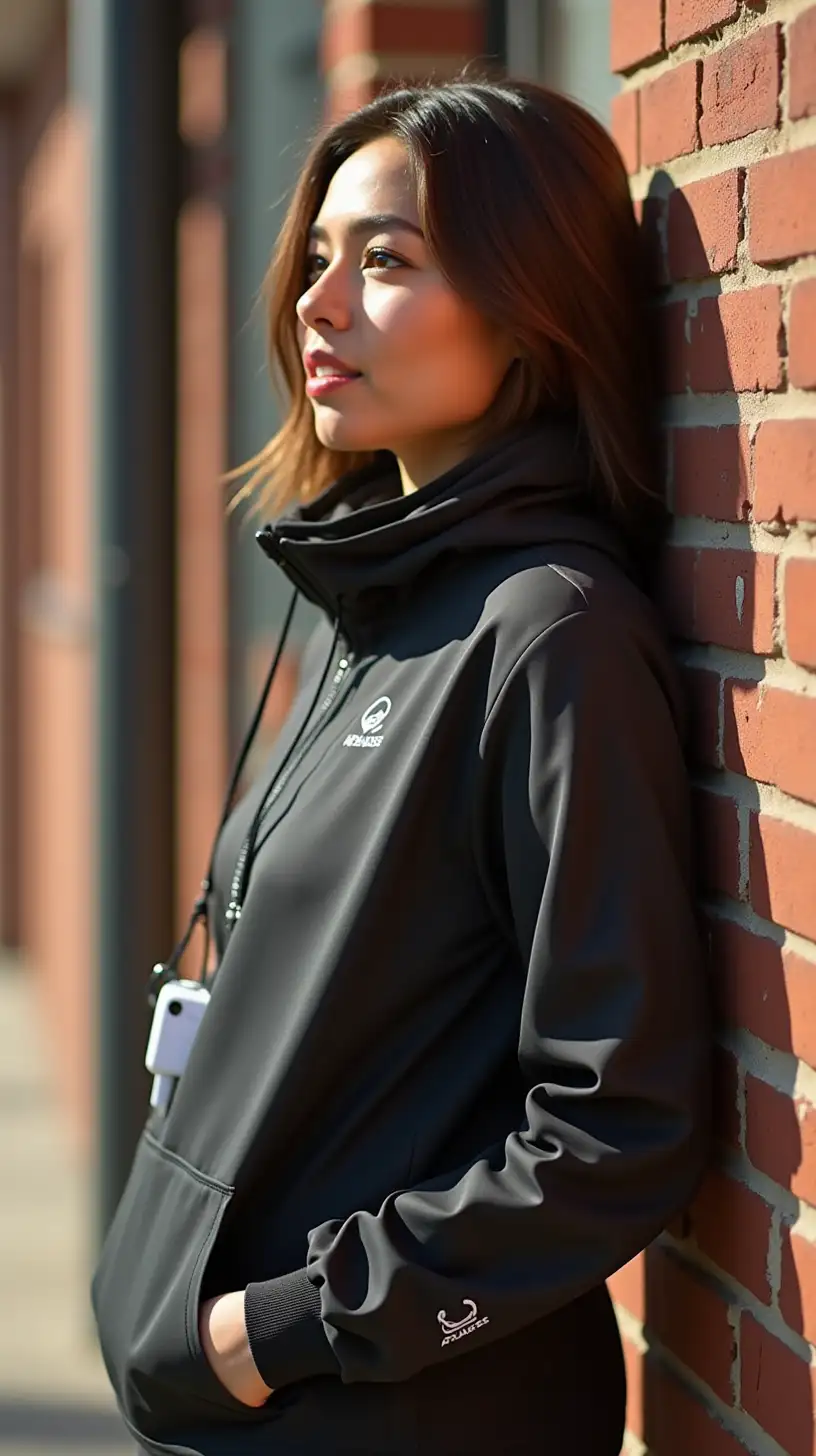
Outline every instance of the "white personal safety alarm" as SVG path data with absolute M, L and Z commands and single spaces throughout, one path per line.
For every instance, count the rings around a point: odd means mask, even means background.
M 210 991 L 200 982 L 179 979 L 167 981 L 158 993 L 145 1057 L 146 1068 L 154 1076 L 149 1104 L 163 1115 L 167 1112 L 175 1085 L 186 1067 L 193 1044 L 210 1000 Z

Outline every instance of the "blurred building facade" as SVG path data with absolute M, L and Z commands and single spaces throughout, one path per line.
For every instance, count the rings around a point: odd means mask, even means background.
M 24 945 L 31 973 L 41 979 L 43 1015 L 47 1017 L 66 1099 L 80 1117 L 87 1116 L 87 1069 L 92 1060 L 89 1017 L 94 869 L 88 810 L 93 791 L 93 627 L 90 438 L 90 334 L 88 316 L 90 209 L 89 153 L 86 120 L 70 96 L 66 14 L 56 0 L 36 0 L 30 7 L 4 3 L 0 10 L 2 200 L 0 204 L 0 332 L 2 355 L 0 530 L 0 932 L 6 946 Z

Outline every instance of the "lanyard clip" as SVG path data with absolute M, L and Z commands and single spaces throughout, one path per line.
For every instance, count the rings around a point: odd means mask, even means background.
M 151 1009 L 155 1008 L 158 996 L 163 986 L 172 980 L 179 979 L 172 964 L 159 962 L 153 966 L 149 983 L 147 1000 Z
M 206 930 L 208 911 L 208 895 L 211 888 L 210 875 L 202 883 L 202 892 L 196 900 L 184 935 L 166 963 L 158 962 L 153 967 L 148 985 L 147 1001 L 151 1009 L 155 1008 L 158 996 L 164 985 L 173 980 L 180 980 L 177 967 L 187 947 L 197 924 L 204 923 Z M 202 971 L 202 984 L 206 964 Z

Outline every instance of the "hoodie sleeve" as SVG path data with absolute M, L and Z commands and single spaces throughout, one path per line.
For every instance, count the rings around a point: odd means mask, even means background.
M 485 893 L 525 979 L 517 1052 L 526 1090 L 523 1119 L 466 1165 L 389 1196 L 376 1214 L 364 1211 L 311 1229 L 305 1270 L 246 1290 L 247 1322 L 253 1354 L 268 1384 L 333 1369 L 345 1381 L 395 1381 L 512 1333 L 598 1285 L 649 1243 L 689 1200 L 704 1169 L 709 1139 L 711 1029 L 709 1006 L 693 902 L 687 774 L 666 693 L 646 649 L 629 630 L 591 608 L 562 620 L 536 639 L 502 682 L 481 735 L 478 783 L 473 801 L 475 853 Z M 278 1283 L 292 1313 L 283 1318 Z

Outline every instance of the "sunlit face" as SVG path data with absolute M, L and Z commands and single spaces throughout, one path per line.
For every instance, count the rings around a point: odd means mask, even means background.
M 390 136 L 363 146 L 340 166 L 332 179 L 314 224 L 309 245 L 308 287 L 297 303 L 299 343 L 307 356 L 306 387 L 313 406 L 317 436 L 324 445 L 338 451 L 392 450 L 399 460 L 406 490 L 423 484 L 470 453 L 475 425 L 492 401 L 514 353 L 513 342 L 452 290 L 433 261 L 419 223 L 416 195 L 403 145 Z M 359 374 L 344 382 L 314 376 L 315 363 L 308 355 L 323 349 Z

